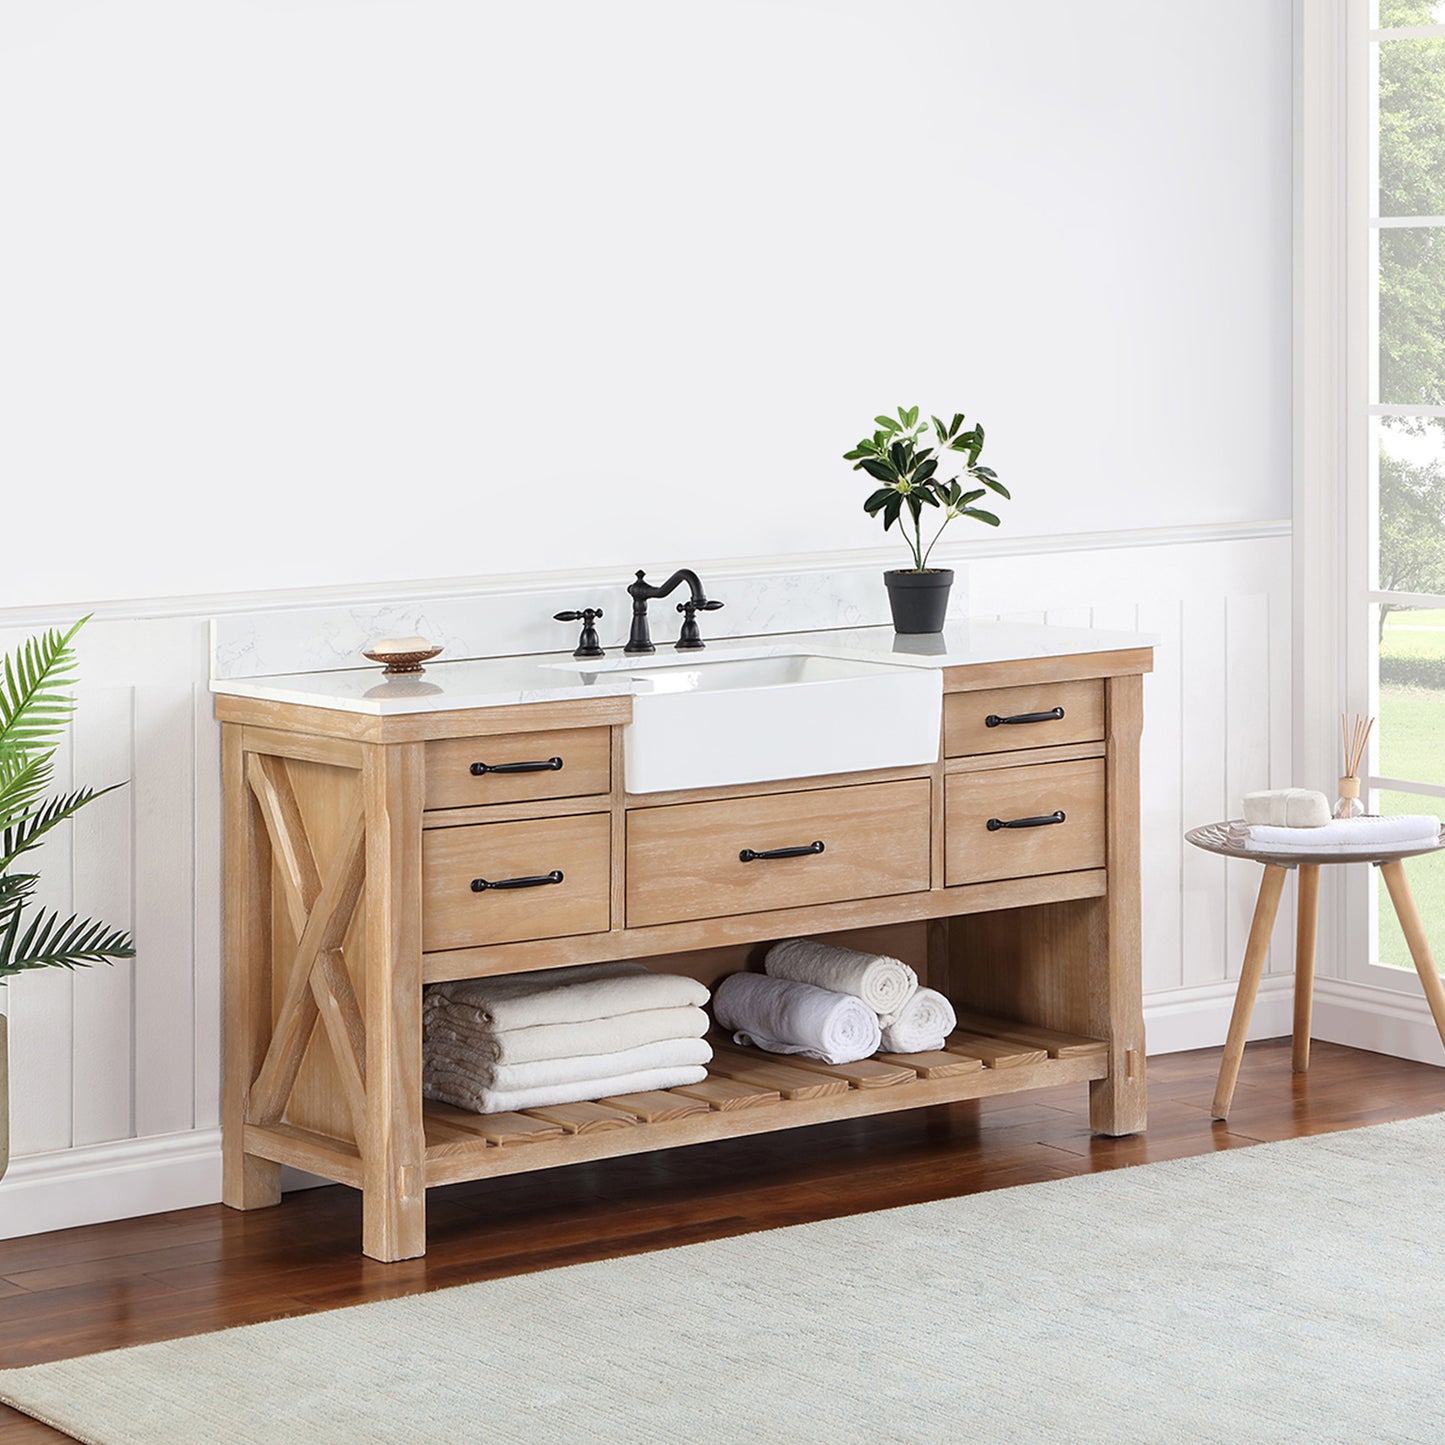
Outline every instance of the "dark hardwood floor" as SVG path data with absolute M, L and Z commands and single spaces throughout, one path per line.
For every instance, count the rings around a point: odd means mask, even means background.
M 429 1252 L 425 1258 L 386 1266 L 359 1255 L 360 1196 L 340 1186 L 290 1194 L 279 1208 L 244 1214 L 213 1206 L 0 1242 L 0 1361 L 20 1365 L 767 1228 L 1357 1126 L 1445 1110 L 1445 1070 L 1317 1042 L 1309 1075 L 1292 1075 L 1287 1039 L 1248 1047 L 1229 1123 L 1212 1123 L 1209 1112 L 1220 1050 L 1157 1057 L 1150 1061 L 1150 1128 L 1146 1135 L 1108 1141 L 1089 1134 L 1085 1086 L 874 1117 L 441 1189 L 428 1198 Z M 0 1405 L 0 1442 L 66 1438 Z

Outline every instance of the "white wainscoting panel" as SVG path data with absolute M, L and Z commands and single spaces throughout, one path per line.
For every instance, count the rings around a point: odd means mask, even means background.
M 45 849 L 46 902 L 132 927 L 138 945 L 134 963 L 68 973 L 50 971 L 14 980 L 0 995 L 10 1016 L 14 1170 L 0 1186 L 0 1237 L 216 1199 L 222 959 L 219 741 L 208 690 L 210 616 L 286 606 L 265 597 L 198 599 L 187 612 L 171 602 L 138 616 L 109 605 L 82 633 L 79 710 L 60 763 L 62 780 L 98 785 L 127 777 L 131 784 L 95 804 Z M 1156 671 L 1145 682 L 1142 806 L 1145 989 L 1164 1047 L 1202 1047 L 1221 1041 L 1259 873 L 1183 847 L 1182 830 L 1235 811 L 1242 790 L 1290 782 L 1290 540 L 1287 527 L 1275 526 L 1065 539 L 1010 550 L 1002 539 L 950 550 L 949 565 L 965 568 L 971 614 L 1146 631 L 1157 635 Z M 1292 915 L 1282 907 L 1270 973 L 1289 970 Z M 1283 976 L 1269 981 L 1259 1027 L 1277 1029 Z M 0 627 L 0 647 L 12 648 L 34 628 L 9 613 Z M 350 597 L 307 596 L 294 611 L 352 605 Z M 731 574 L 734 596 L 764 567 L 756 562 Z M 788 627 L 807 625 L 793 606 L 800 589 L 784 589 Z M 566 588 L 548 578 L 546 597 Z

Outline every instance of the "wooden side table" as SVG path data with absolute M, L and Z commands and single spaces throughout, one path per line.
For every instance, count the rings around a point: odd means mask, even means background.
M 1285 878 L 1290 868 L 1299 868 L 1294 994 L 1293 1071 L 1308 1072 L 1320 870 L 1321 866 L 1365 861 L 1380 868 L 1438 1030 L 1445 1045 L 1445 988 L 1434 962 L 1423 923 L 1408 884 L 1401 860 L 1439 851 L 1445 843 L 1409 850 L 1333 849 L 1323 856 L 1316 852 L 1283 853 L 1257 850 L 1230 840 L 1230 822 L 1217 822 L 1187 831 L 1186 842 L 1224 857 L 1260 862 L 1264 867 L 1212 1108 L 1213 1117 L 1221 1121 L 1228 1117 L 1252 1013 Z

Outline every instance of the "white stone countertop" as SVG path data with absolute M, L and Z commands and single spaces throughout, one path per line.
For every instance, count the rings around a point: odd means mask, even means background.
M 567 652 L 513 657 L 431 662 L 422 674 L 383 678 L 380 666 L 212 681 L 211 690 L 216 694 L 373 715 L 411 714 L 631 694 L 630 674 L 640 667 L 699 664 L 708 661 L 802 654 L 933 669 L 1151 647 L 1157 639 L 1148 634 L 965 619 L 947 624 L 942 634 L 897 635 L 890 626 L 812 631 L 710 642 L 703 653 L 680 653 L 662 644 L 654 655 L 629 658 L 616 648 L 599 662 L 578 662 Z

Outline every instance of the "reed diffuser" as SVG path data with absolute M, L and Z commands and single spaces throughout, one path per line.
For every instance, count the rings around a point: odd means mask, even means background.
M 1339 795 L 1333 809 L 1333 817 L 1337 819 L 1357 818 L 1363 815 L 1364 809 L 1360 796 L 1361 789 L 1359 771 L 1375 719 L 1355 715 L 1352 728 L 1345 714 L 1341 714 L 1343 774 L 1339 779 Z

